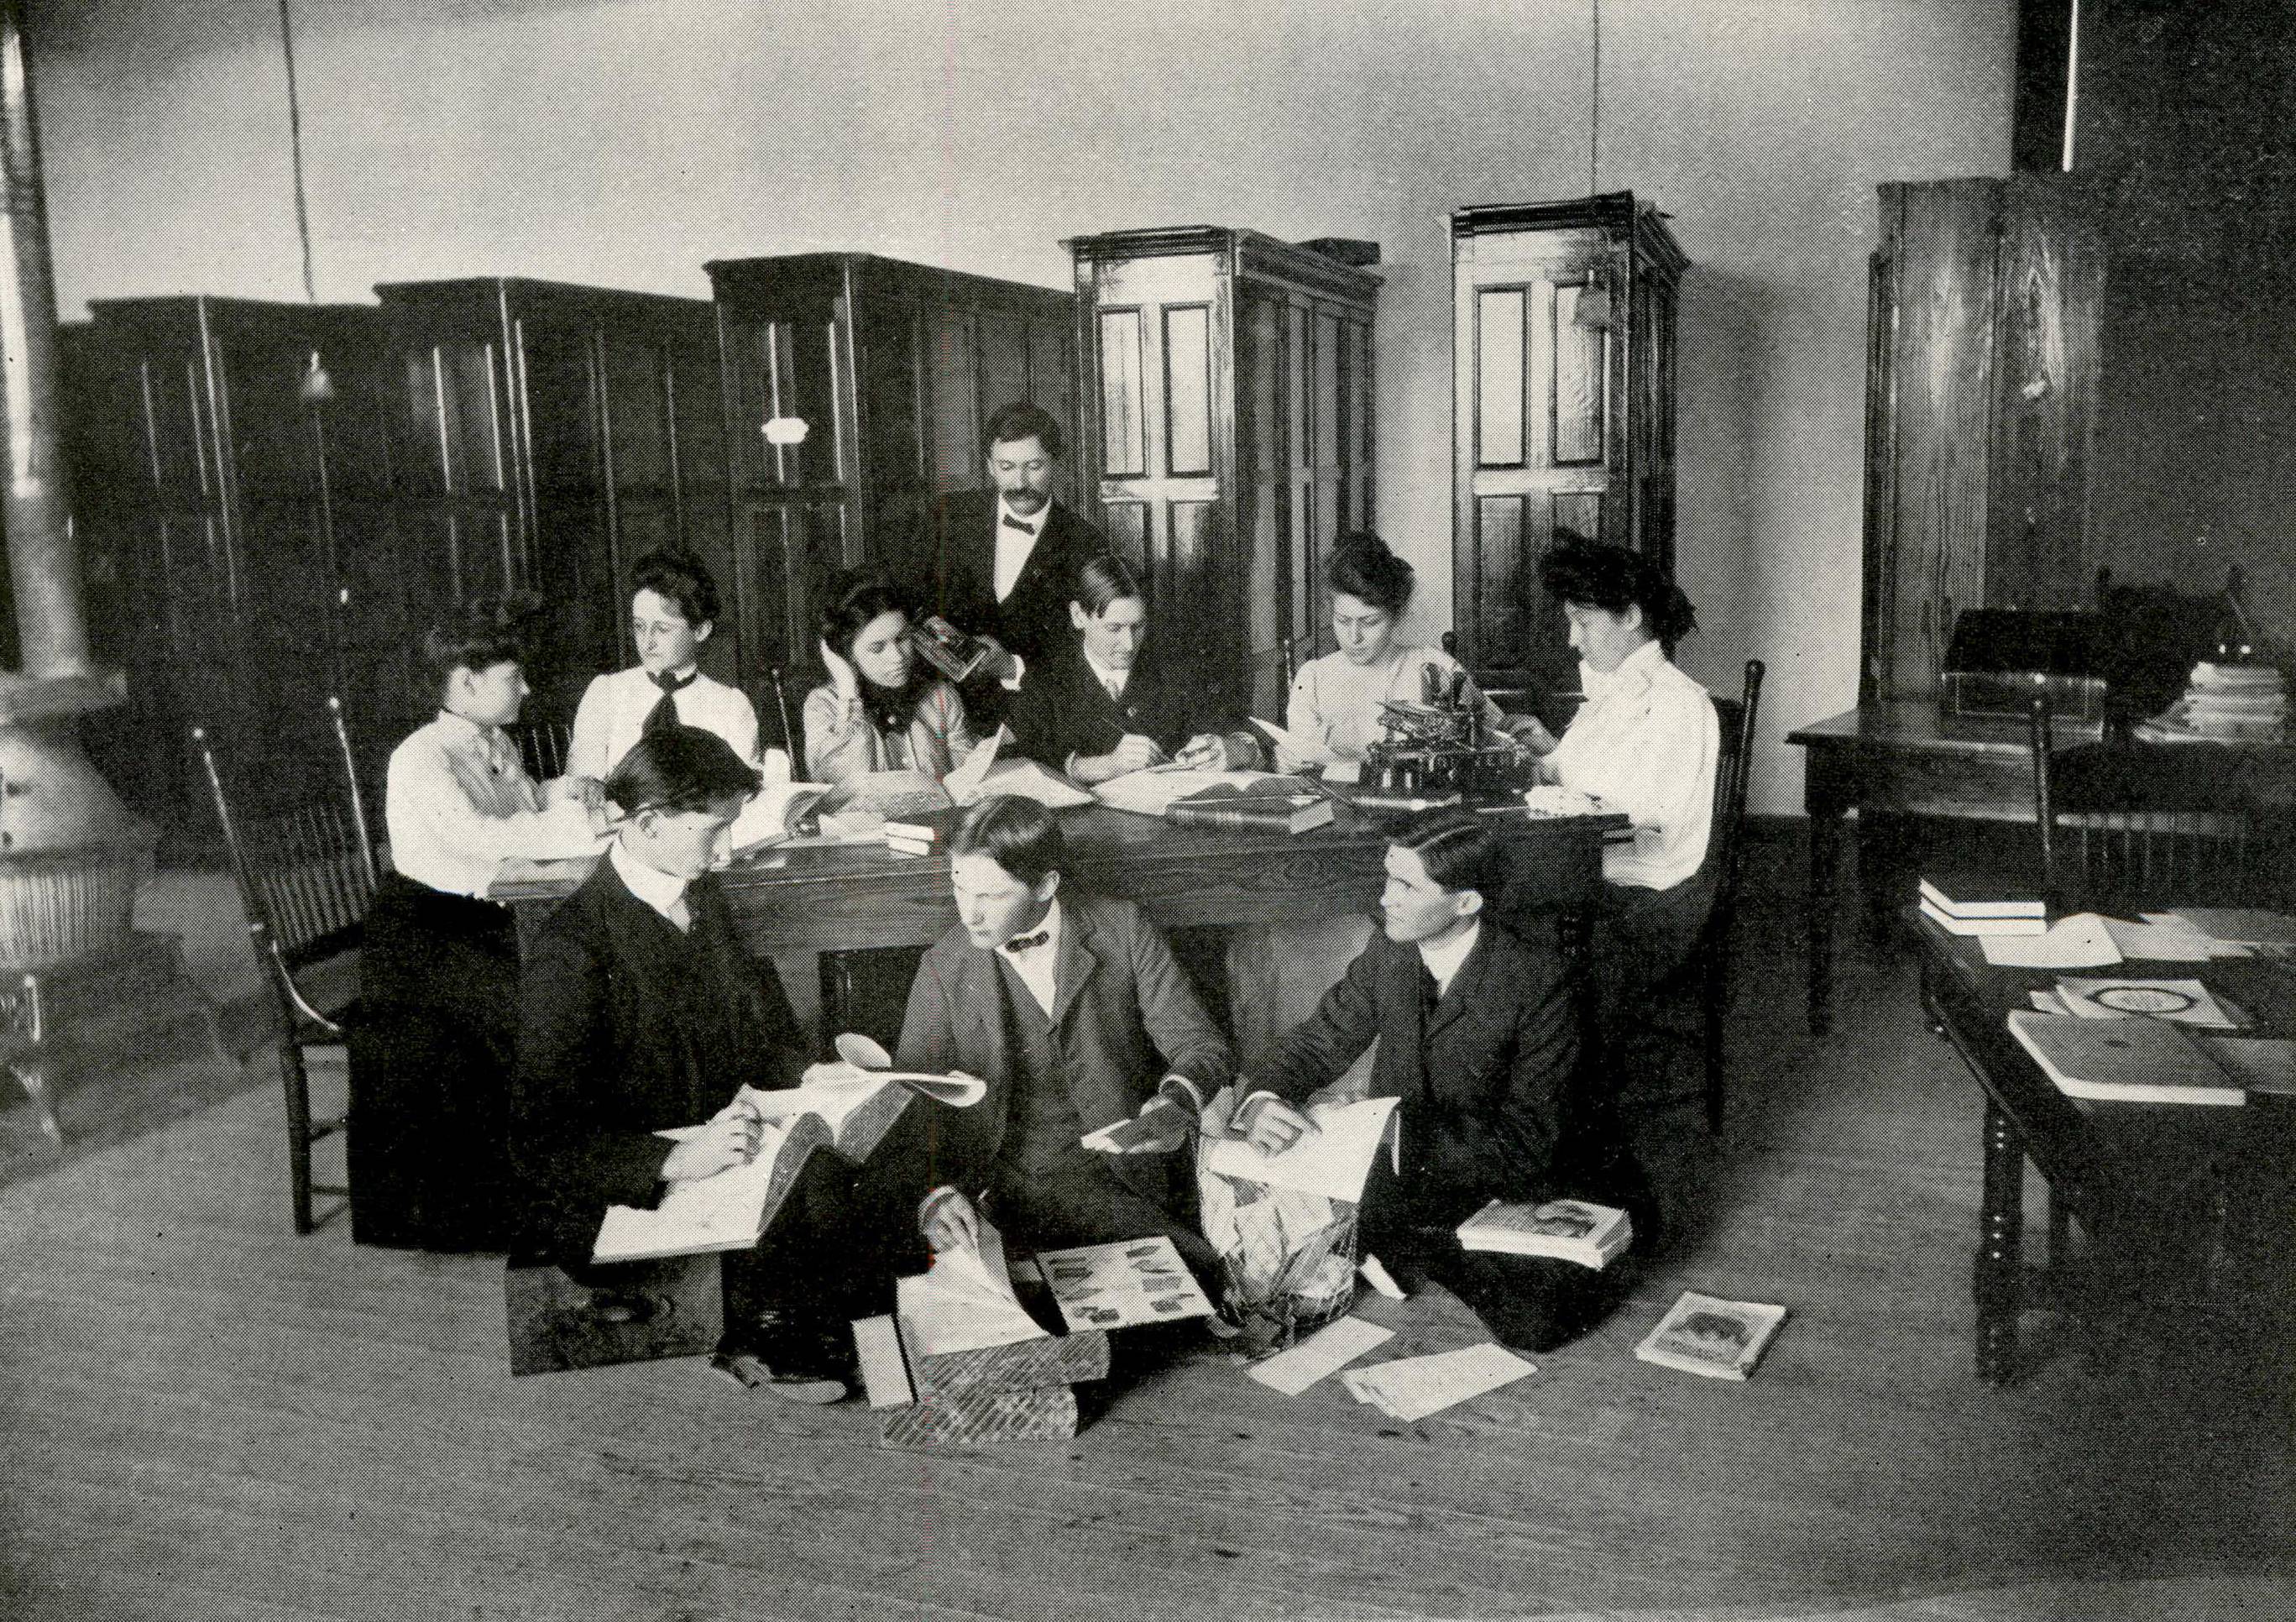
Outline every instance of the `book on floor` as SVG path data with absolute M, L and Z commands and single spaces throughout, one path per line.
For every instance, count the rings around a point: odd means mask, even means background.
M 1138 1240 L 1040 1252 L 1035 1258 L 1068 1326 L 1073 1331 L 1102 1330 L 1210 1316 L 1215 1310 L 1168 1236 L 1157 1235 Z
M 1598 1270 L 1628 1248 L 1633 1237 L 1631 1219 L 1625 1210 L 1568 1198 L 1540 1202 L 1504 1202 L 1495 1199 L 1458 1225 L 1456 1233 L 1462 1249 L 1562 1259 Z
M 758 1151 L 750 1160 L 704 1178 L 671 1184 L 654 1208 L 610 1205 L 594 1245 L 593 1261 L 603 1264 L 747 1249 L 765 1233 L 811 1151 L 830 1145 L 832 1131 L 817 1115 L 802 1114 L 783 1125 L 767 1125 Z M 657 1135 L 677 1142 L 704 1129 L 697 1125 Z
M 1948 872 L 1923 876 L 1919 881 L 1919 899 L 1947 917 L 1963 920 L 2019 918 L 2046 919 L 2046 905 L 2037 887 L 2018 880 L 1972 873 Z
M 2240 1084 L 2182 1028 L 2154 1019 L 2099 1020 L 2017 1010 L 2006 1015 L 2010 1033 L 2062 1093 L 2071 1097 L 2097 1101 L 2234 1106 L 2245 1103 L 2245 1093 Z
M 1686 1290 L 1636 1348 L 1635 1355 L 1639 1360 L 1703 1376 L 1745 1381 L 1788 1314 L 1784 1306 L 1725 1299 Z

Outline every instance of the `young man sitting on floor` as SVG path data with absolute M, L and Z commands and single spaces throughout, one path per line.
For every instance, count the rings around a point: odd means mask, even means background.
M 1209 1289 L 1218 1283 L 1218 1259 L 1188 1216 L 1193 1170 L 1182 1154 L 1135 1153 L 1117 1158 L 1083 1149 L 1080 1137 L 1136 1115 L 1159 1114 L 1178 1144 L 1198 1109 L 1234 1075 L 1233 1056 L 1159 933 L 1133 904 L 1062 889 L 1065 845 L 1054 815 L 1035 801 L 1001 795 L 984 799 L 965 815 L 949 840 L 959 924 L 926 952 L 910 993 L 898 1054 L 903 1069 L 964 1071 L 985 1079 L 988 1092 L 975 1107 L 938 1115 L 920 1222 L 936 1250 L 969 1242 L 980 1200 L 996 1225 L 1029 1247 L 1052 1248 L 1168 1235 Z
M 1577 1000 L 1558 949 L 1518 937 L 1483 915 L 1500 882 L 1502 852 L 1482 819 L 1452 811 L 1425 815 L 1395 837 L 1386 851 L 1382 928 L 1310 1018 L 1283 1037 L 1268 1069 L 1250 1081 L 1237 1122 L 1259 1148 L 1281 1151 L 1316 1128 L 1297 1106 L 1339 1077 L 1377 1039 L 1368 1094 L 1398 1099 L 1400 1172 L 1382 1154 L 1365 1191 L 1359 1220 L 1362 1246 L 1400 1273 L 1425 1274 L 1454 1290 L 1505 1344 L 1543 1352 L 1583 1333 L 1616 1305 L 1627 1270 L 1617 1261 L 1600 1272 L 1564 1261 L 1462 1249 L 1453 1230 L 1487 1202 L 1578 1198 L 1626 1208 L 1636 1228 L 1635 1250 L 1648 1250 L 1658 1220 L 1644 1179 L 1597 1089 L 1580 1085 Z
M 736 1100 L 741 1087 L 785 1088 L 802 1078 L 805 1045 L 775 971 L 743 949 L 710 866 L 758 774 L 715 733 L 676 725 L 644 733 L 608 776 L 604 794 L 621 815 L 615 840 L 589 877 L 541 926 L 525 963 L 511 1137 L 525 1196 L 527 1243 L 594 1290 L 614 1291 L 618 1270 L 589 1260 L 608 1204 L 652 1208 L 673 1184 L 706 1177 L 754 1158 L 763 1137 L 758 1116 Z M 856 1172 L 832 1153 L 815 1152 L 758 1245 L 725 1258 L 726 1335 L 720 1363 L 747 1357 L 781 1395 L 824 1402 L 845 1396 L 852 1365 L 849 1318 L 888 1306 L 892 1275 L 924 1264 L 912 1232 L 916 1174 L 883 1152 Z M 656 1134 L 701 1121 L 707 1129 L 678 1143 Z

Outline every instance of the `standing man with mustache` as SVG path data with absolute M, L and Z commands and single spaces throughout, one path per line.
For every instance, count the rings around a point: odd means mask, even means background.
M 990 640 L 995 651 L 961 691 L 978 730 L 993 730 L 1027 663 L 1037 660 L 1068 636 L 1067 604 L 1078 569 L 1107 548 L 1101 531 L 1053 496 L 1054 474 L 1067 447 L 1059 421 L 1032 402 L 1013 402 L 992 414 L 983 432 L 983 455 L 989 487 L 950 494 L 936 502 L 927 514 L 925 532 L 911 548 L 915 574 L 924 584 L 925 607 L 967 632 Z

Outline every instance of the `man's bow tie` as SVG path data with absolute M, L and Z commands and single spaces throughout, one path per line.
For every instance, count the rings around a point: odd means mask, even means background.
M 1050 938 L 1048 930 L 1040 930 L 1034 933 L 1012 938 L 1004 943 L 1003 949 L 1015 955 L 1046 945 Z
M 1036 534 L 1036 526 L 1006 512 L 1002 515 L 1001 522 L 1003 526 L 1018 529 L 1031 535 Z

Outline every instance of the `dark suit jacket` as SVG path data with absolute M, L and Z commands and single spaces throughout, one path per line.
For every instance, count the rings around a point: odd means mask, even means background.
M 726 904 L 713 878 L 699 878 L 687 889 L 692 928 L 683 934 L 629 890 L 609 860 L 601 860 L 588 879 L 541 925 L 524 966 L 511 1132 L 512 1159 L 527 1194 L 527 1239 L 585 1260 L 607 1204 L 652 1207 L 660 1198 L 660 1171 L 671 1145 L 654 1132 L 705 1120 L 730 1101 L 743 1080 L 765 1088 L 795 1085 L 806 1061 L 803 1041 L 775 970 L 749 957 L 735 937 Z
M 1029 665 L 1007 718 L 1019 752 L 1059 770 L 1071 754 L 1095 755 L 1110 752 L 1126 734 L 1146 735 L 1169 754 L 1195 734 L 1230 730 L 1216 696 L 1146 649 L 1128 679 L 1121 705 L 1111 699 L 1084 659 L 1073 629 L 1062 644 L 1040 662 Z
M 1234 1077 L 1234 1058 L 1157 931 L 1130 902 L 1062 892 L 1063 927 L 1055 976 L 1054 1044 L 1071 1103 L 1087 1133 L 1135 1115 L 1168 1072 L 1185 1076 L 1209 1096 Z M 986 1096 L 968 1110 L 934 1109 L 931 1180 L 977 1194 L 989 1184 L 1011 1114 L 1012 1078 L 1000 971 L 990 951 L 974 947 L 958 927 L 925 952 L 912 987 L 898 1055 L 902 1069 L 962 1069 L 988 1082 Z M 1109 1168 L 1137 1191 L 1160 1201 L 1168 1200 L 1170 1177 L 1185 1172 L 1171 1156 L 1109 1157 Z
M 998 500 L 994 490 L 955 492 L 936 501 L 927 513 L 926 530 L 911 560 L 930 609 L 965 631 L 988 633 L 1030 665 L 1072 634 L 1067 609 L 1078 569 L 1108 547 L 1102 532 L 1055 499 L 1044 528 L 1008 597 L 999 605 L 994 593 L 996 528 L 999 521 Z
M 1423 967 L 1417 948 L 1376 934 L 1310 1018 L 1286 1036 L 1254 1085 L 1296 1103 L 1338 1077 L 1377 1038 L 1369 1094 L 1400 1099 L 1402 1183 L 1407 1197 L 1434 1220 L 1456 1220 L 1494 1198 L 1525 1201 L 1569 1195 L 1598 1199 L 1616 1179 L 1608 1174 L 1616 1149 L 1594 1110 L 1582 1110 L 1577 1095 L 1578 1012 L 1561 955 L 1554 947 L 1524 941 L 1486 919 L 1476 946 L 1431 1014 L 1422 1004 Z

